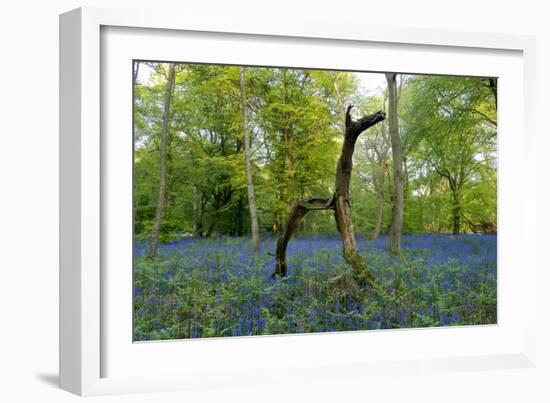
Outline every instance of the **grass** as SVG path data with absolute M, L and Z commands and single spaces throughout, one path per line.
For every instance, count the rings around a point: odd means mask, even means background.
M 371 242 L 358 235 L 359 250 L 375 274 L 383 283 L 385 291 L 374 295 L 367 295 L 353 282 L 349 266 L 345 264 L 341 255 L 341 244 L 338 236 L 309 236 L 290 241 L 288 252 L 289 275 L 282 280 L 269 278 L 276 262 L 266 253 L 275 251 L 275 238 L 263 239 L 261 253 L 254 254 L 247 238 L 222 237 L 207 239 L 183 238 L 162 247 L 156 260 L 152 261 L 144 257 L 145 245 L 137 244 L 135 248 L 134 275 L 134 337 L 136 341 L 153 340 L 361 330 L 439 326 L 488 324 L 496 323 L 496 235 L 469 235 L 425 234 L 421 235 L 405 235 L 402 240 L 402 254 L 393 257 L 386 250 L 388 240 L 385 236 Z

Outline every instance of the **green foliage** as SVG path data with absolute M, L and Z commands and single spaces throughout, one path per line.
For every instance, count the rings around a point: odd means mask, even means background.
M 460 232 L 480 232 L 494 227 L 496 220 L 496 103 L 486 79 L 437 76 L 402 76 L 399 82 L 399 116 L 405 163 L 404 233 L 447 232 L 454 230 L 456 218 Z M 329 196 L 334 190 L 334 173 L 342 142 L 344 110 L 349 103 L 355 104 L 357 117 L 384 108 L 386 101 L 384 88 L 372 93 L 363 93 L 355 73 L 299 69 L 246 67 L 247 107 L 250 122 L 253 178 L 261 232 L 276 232 L 280 231 L 294 202 L 310 196 Z M 167 166 L 167 194 L 161 228 L 161 241 L 167 242 L 184 233 L 206 236 L 214 234 L 244 235 L 250 231 L 242 133 L 242 111 L 238 66 L 178 64 L 171 108 Z M 163 99 L 168 69 L 164 63 L 140 62 L 138 78 L 134 90 L 134 219 L 136 236 L 140 239 L 150 235 L 155 216 L 159 183 L 159 136 L 162 125 Z M 379 195 L 383 190 L 384 198 L 381 231 L 386 232 L 390 225 L 392 202 L 391 148 L 387 139 L 387 123 L 381 123 L 362 134 L 356 148 L 351 188 L 355 229 L 360 233 L 370 233 L 374 228 Z M 334 233 L 336 229 L 331 212 L 308 214 L 300 228 L 300 233 Z
M 401 104 L 402 136 L 406 146 L 409 169 L 409 190 L 408 195 L 420 200 L 420 205 L 427 203 L 431 208 L 422 210 L 430 214 L 430 230 L 435 231 L 453 230 L 453 220 L 458 220 L 458 229 L 462 231 L 475 231 L 476 226 L 485 222 L 496 223 L 496 109 L 494 96 L 488 87 L 487 80 L 478 78 L 417 76 L 408 79 Z
M 170 109 L 167 154 L 166 198 L 160 227 L 162 246 L 155 261 L 142 256 L 144 247 L 150 239 L 158 203 L 160 168 L 160 135 L 163 123 L 164 100 L 168 71 L 165 63 L 140 62 L 133 67 L 139 71 L 134 87 L 134 228 L 136 243 L 134 274 L 134 320 L 136 340 L 206 337 L 492 323 L 496 322 L 496 238 L 490 235 L 425 235 L 429 233 L 496 232 L 496 97 L 485 78 L 398 75 L 398 115 L 404 163 L 404 229 L 403 250 L 398 256 L 388 255 L 385 234 L 390 226 L 393 193 L 392 158 L 387 121 L 374 126 L 360 136 L 355 149 L 351 189 L 352 214 L 360 252 L 383 288 L 373 295 L 364 293 L 354 279 L 349 265 L 343 262 L 332 210 L 307 214 L 288 249 L 289 276 L 275 281 L 269 278 L 275 262 L 265 253 L 252 253 L 247 236 L 250 231 L 243 137 L 243 103 L 240 90 L 240 66 L 177 64 Z M 274 252 L 274 237 L 282 228 L 295 201 L 313 196 L 329 197 L 334 191 L 336 166 L 342 145 L 345 107 L 353 103 L 355 118 L 386 108 L 386 88 L 368 92 L 363 89 L 358 73 L 284 68 L 246 67 L 246 110 L 251 142 L 251 161 L 257 212 L 264 248 Z M 374 233 L 379 221 L 381 236 L 376 242 Z

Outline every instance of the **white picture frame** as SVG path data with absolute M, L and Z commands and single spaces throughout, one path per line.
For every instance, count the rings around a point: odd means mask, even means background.
M 534 152 L 535 42 L 528 36 L 374 27 L 359 25 L 306 22 L 299 25 L 203 18 L 150 10 L 124 10 L 97 8 L 80 8 L 60 16 L 60 386 L 78 395 L 89 395 L 279 382 L 295 379 L 338 379 L 384 373 L 388 374 L 527 367 L 535 364 L 534 321 L 526 314 L 520 317 L 519 310 L 534 312 L 536 267 L 534 245 L 525 234 L 535 233 L 535 199 L 530 192 L 507 192 L 506 181 L 519 178 L 525 189 L 535 189 L 535 168 L 528 164 L 511 167 L 505 156 L 520 153 L 523 161 L 529 161 Z M 131 167 L 115 172 L 110 158 L 124 147 L 124 142 L 112 142 L 113 136 L 106 136 L 119 122 L 123 131 L 130 123 L 122 115 L 113 120 L 109 107 L 118 108 L 117 99 L 124 103 L 127 87 L 114 90 L 105 82 L 107 76 L 113 78 L 109 83 L 118 83 L 116 59 L 141 58 L 123 37 L 139 34 L 145 39 L 154 33 L 154 40 L 173 44 L 189 33 L 198 41 L 207 46 L 234 39 L 253 41 L 258 47 L 248 59 L 228 60 L 219 47 L 217 58 L 209 61 L 269 64 L 261 46 L 297 48 L 287 57 L 299 57 L 299 52 L 319 45 L 336 53 L 341 49 L 363 52 L 375 48 L 390 55 L 385 62 L 350 66 L 349 62 L 332 67 L 411 72 L 405 61 L 399 61 L 400 52 L 421 52 L 433 66 L 421 68 L 424 73 L 446 73 L 437 62 L 438 51 L 453 60 L 459 74 L 462 57 L 470 57 L 478 72 L 490 74 L 500 56 L 504 67 L 508 55 L 510 70 L 500 66 L 504 78 L 499 100 L 499 225 L 509 222 L 509 230 L 499 234 L 499 325 L 486 327 L 462 327 L 443 332 L 439 329 L 362 332 L 322 335 L 278 336 L 191 341 L 133 344 L 127 333 L 128 300 L 119 303 L 112 298 L 112 291 L 131 288 L 126 274 L 120 276 L 109 270 L 111 259 L 129 260 L 127 255 L 112 256 L 105 239 L 131 244 L 131 238 L 124 240 L 125 223 L 105 211 L 117 211 L 111 200 L 129 201 L 127 192 L 112 196 L 115 189 L 124 189 Z M 501 248 L 501 242 L 512 242 L 512 231 L 522 233 L 514 251 Z M 522 269 L 514 273 L 500 269 L 504 257 L 507 267 L 513 263 Z M 377 347 L 359 354 L 352 354 L 360 344 Z M 521 304 L 516 307 L 513 295 L 521 295 Z M 314 354 L 320 347 L 328 353 L 321 356 Z M 110 32 L 115 34 L 107 43 L 104 34 Z M 395 347 L 392 355 L 384 355 L 391 345 Z M 204 61 L 198 52 L 191 61 Z M 144 51 L 145 58 L 155 58 L 155 54 Z M 301 68 L 309 62 L 294 60 Z M 152 371 L 153 363 L 165 370 Z M 224 365 L 220 357 L 231 361 L 231 365 Z M 507 113 L 516 110 L 514 118 Z

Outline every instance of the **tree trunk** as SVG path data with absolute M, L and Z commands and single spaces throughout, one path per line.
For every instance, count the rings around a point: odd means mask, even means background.
M 134 186 L 133 193 L 133 204 L 132 217 L 133 233 L 135 236 L 135 227 L 138 205 L 137 192 Z M 133 98 L 135 100 L 136 98 L 135 94 L 137 79 L 139 72 L 139 68 L 140 62 L 135 62 L 135 67 L 133 70 L 132 86 Z M 137 126 L 134 122 L 133 127 L 133 137 L 134 145 L 136 140 L 137 134 Z M 134 101 L 133 110 L 133 118 L 135 123 L 135 101 Z
M 375 221 L 375 225 L 372 233 L 370 237 L 371 240 L 376 240 L 378 237 L 381 231 L 383 219 L 383 213 L 385 202 L 385 172 L 387 167 L 387 163 L 384 157 L 380 162 L 377 183 L 377 199 L 378 197 L 377 205 Z
M 497 92 L 497 78 L 488 78 L 488 84 L 491 91 L 493 95 L 494 99 L 495 107 L 497 107 L 497 101 L 498 97 Z
M 137 78 L 139 74 L 139 67 L 141 62 L 137 61 L 135 63 L 135 67 L 133 71 L 133 84 L 134 88 L 137 81 Z
M 299 226 L 301 221 L 308 212 L 314 210 L 322 210 L 333 209 L 333 199 L 323 198 L 311 198 L 305 201 L 300 201 L 296 203 L 292 209 L 282 233 L 277 242 L 276 253 L 276 269 L 272 276 L 286 276 L 287 272 L 286 253 L 287 246 L 290 239 L 293 234 Z
M 259 230 L 255 197 L 253 179 L 251 165 L 251 161 L 250 140 L 248 124 L 248 117 L 246 103 L 246 95 L 245 74 L 244 67 L 240 67 L 240 79 L 243 129 L 244 153 L 247 185 L 248 200 L 250 215 L 252 242 L 252 247 L 255 252 L 260 250 Z
M 390 230 L 390 251 L 393 253 L 400 253 L 400 245 L 403 222 L 404 197 L 403 182 L 403 165 L 401 145 L 399 133 L 397 111 L 397 94 L 396 73 L 386 73 L 386 78 L 388 85 L 388 116 L 389 130 L 392 148 L 393 164 L 393 178 L 394 180 L 393 193 L 392 222 Z
M 360 134 L 368 128 L 385 119 L 385 112 L 379 111 L 372 115 L 366 116 L 357 121 L 353 121 L 350 114 L 351 106 L 348 106 L 346 113 L 344 141 L 341 154 L 337 165 L 336 176 L 334 200 L 336 225 L 340 233 L 343 249 L 343 256 L 346 261 L 352 268 L 354 273 L 354 277 L 367 285 L 373 285 L 374 278 L 363 259 L 358 252 L 353 226 L 351 204 L 349 190 L 353 165 L 353 155 L 356 142 Z
M 380 111 L 362 118 L 357 121 L 353 121 L 350 114 L 352 106 L 348 106 L 346 114 L 343 146 L 336 170 L 335 192 L 332 198 L 315 198 L 296 203 L 287 221 L 282 236 L 278 239 L 276 257 L 276 269 L 273 275 L 285 276 L 287 272 L 286 255 L 286 248 L 290 238 L 305 215 L 312 210 L 323 210 L 332 209 L 335 213 L 336 225 L 341 237 L 343 249 L 343 256 L 347 263 L 352 267 L 355 279 L 361 284 L 370 288 L 374 285 L 375 279 L 358 251 L 353 228 L 349 190 L 353 163 L 352 158 L 358 136 L 364 131 L 370 127 L 385 119 L 385 113 Z
M 237 203 L 236 210 L 234 216 L 235 220 L 234 225 L 234 229 L 233 234 L 239 237 L 243 236 L 244 234 L 243 211 L 243 197 L 241 193 L 239 192 L 237 196 Z
M 453 191 L 452 196 L 452 229 L 454 235 L 458 235 L 460 232 L 461 223 L 462 209 L 460 202 L 460 197 L 459 192 Z
M 170 106 L 174 82 L 175 72 L 174 73 L 175 65 L 170 62 L 169 67 L 166 91 L 165 96 L 163 117 L 163 121 L 160 139 L 160 169 L 159 192 L 155 220 L 152 232 L 152 239 L 149 250 L 148 255 L 149 258 L 154 258 L 157 253 L 160 241 L 160 231 L 166 193 L 167 159 L 167 148 L 170 121 L 169 123 Z
M 203 221 L 204 216 L 204 212 L 206 205 L 207 200 L 203 191 L 199 191 L 198 201 L 195 200 L 193 203 L 194 220 L 193 225 L 193 235 L 199 237 L 203 237 L 204 233 L 204 225 Z M 197 191 L 195 188 L 195 194 Z M 197 197 L 195 195 L 194 199 Z

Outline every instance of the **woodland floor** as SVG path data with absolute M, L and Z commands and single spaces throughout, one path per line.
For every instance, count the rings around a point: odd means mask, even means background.
M 134 337 L 135 341 L 148 340 L 363 330 L 439 326 L 490 324 L 496 323 L 497 243 L 495 235 L 464 234 L 456 236 L 445 234 L 403 235 L 401 255 L 393 256 L 387 252 L 388 238 L 383 236 L 373 242 L 358 234 L 360 252 L 383 285 L 384 291 L 374 294 L 367 294 L 357 287 L 341 255 L 341 244 L 338 236 L 302 236 L 290 241 L 288 249 L 289 275 L 283 279 L 270 279 L 275 266 L 274 258 L 267 253 L 274 253 L 276 239 L 270 237 L 263 240 L 260 254 L 253 253 L 248 238 L 220 237 L 205 239 L 186 237 L 162 246 L 155 262 L 144 257 L 145 244 L 136 242 L 134 268 Z

